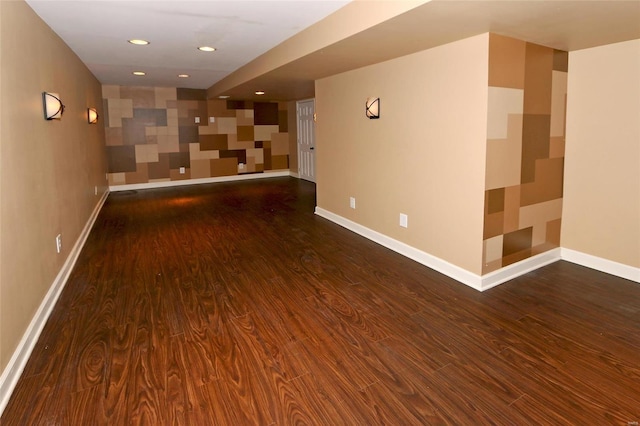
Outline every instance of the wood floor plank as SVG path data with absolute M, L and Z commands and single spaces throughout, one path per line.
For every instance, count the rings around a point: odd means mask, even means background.
M 133 374 L 131 370 L 132 366 L 131 362 L 132 354 L 135 344 L 137 327 L 131 323 L 125 323 L 120 326 L 115 328 L 111 331 L 109 348 L 110 354 L 105 376 L 104 412 L 107 419 L 109 419 L 115 424 L 122 423 L 128 419 L 128 413 L 129 395 L 132 390 L 129 385 L 130 379 Z
M 506 424 L 631 424 L 640 420 L 640 285 L 563 261 L 532 272 L 482 294 L 315 215 L 315 184 L 291 178 L 272 179 L 113 193 L 108 197 L 0 420 L 0 425 L 207 425 Z

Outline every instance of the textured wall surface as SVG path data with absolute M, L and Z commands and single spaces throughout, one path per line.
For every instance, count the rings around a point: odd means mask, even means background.
M 206 90 L 171 88 L 110 86 L 104 85 L 103 91 L 106 133 L 107 154 L 109 165 L 109 185 L 118 185 L 148 183 L 235 175 L 289 169 L 289 141 L 286 103 L 213 100 L 206 100 Z M 184 174 L 179 173 L 181 168 L 185 169 Z
M 568 53 L 510 38 L 491 34 L 489 44 L 489 77 L 484 225 L 483 273 L 489 272 L 559 246 L 562 209 Z

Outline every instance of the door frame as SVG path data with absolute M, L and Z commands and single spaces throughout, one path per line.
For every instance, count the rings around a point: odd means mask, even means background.
M 298 163 L 297 177 L 306 180 L 310 180 L 301 177 L 301 168 L 302 164 L 301 157 L 301 146 L 300 129 L 298 125 L 300 121 L 300 104 L 305 103 L 311 102 L 313 107 L 313 132 L 314 152 L 312 156 L 313 160 L 313 174 L 311 182 L 315 182 L 316 178 L 316 166 L 315 143 L 315 125 L 316 121 L 315 102 L 315 98 L 311 98 L 307 99 L 296 101 L 296 122 L 297 136 L 296 140 Z

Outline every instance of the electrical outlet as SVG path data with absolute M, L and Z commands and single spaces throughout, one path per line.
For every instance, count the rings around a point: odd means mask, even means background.
M 61 234 L 58 234 L 56 237 L 56 252 L 59 253 L 61 252 L 62 246 L 62 239 Z
M 185 167 L 180 167 L 179 169 L 179 173 L 181 174 L 185 174 L 186 170 Z
M 356 202 L 355 197 L 350 197 L 350 208 L 355 209 L 356 207 Z
M 239 169 L 243 170 L 245 168 L 245 164 L 243 163 L 239 163 L 238 166 Z
M 195 117 L 194 122 L 195 120 L 195 124 L 199 124 L 200 122 L 200 117 Z
M 215 123 L 215 117 L 209 117 L 209 123 Z
M 405 214 L 400 213 L 399 222 L 399 224 L 401 227 L 408 228 L 408 216 Z

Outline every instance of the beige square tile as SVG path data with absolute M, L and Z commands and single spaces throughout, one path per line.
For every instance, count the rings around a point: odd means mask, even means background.
M 203 159 L 210 159 L 208 160 L 218 159 L 220 158 L 220 154 L 219 156 L 220 151 L 216 150 L 212 150 L 208 151 L 203 151 L 201 154 Z
M 537 246 L 546 242 L 546 230 L 547 226 L 546 222 L 544 223 L 540 223 L 533 226 L 532 235 L 532 247 Z
M 156 134 L 160 136 L 161 135 L 167 135 L 169 134 L 168 127 L 164 126 L 159 126 L 157 127 L 156 128 Z
M 518 185 L 521 183 L 522 130 L 522 115 L 518 115 L 514 114 L 509 116 L 508 125 L 507 139 L 490 139 L 487 141 L 486 166 L 486 173 L 485 189 L 487 190 Z
M 247 156 L 247 161 L 245 167 L 245 172 L 248 173 L 255 172 L 256 170 L 256 158 Z
M 491 33 L 489 37 L 489 85 L 492 86 L 518 88 L 524 88 L 526 48 L 526 42 L 519 40 Z
M 509 117 L 514 114 L 522 114 L 523 108 L 524 90 L 518 89 L 495 87 L 488 87 L 487 139 L 503 139 L 507 138 L 508 126 Z
M 254 123 L 254 110 L 252 109 L 249 110 L 247 109 L 243 110 L 236 110 L 237 125 L 242 126 L 252 126 Z
M 155 87 L 155 108 L 167 108 L 167 101 L 172 100 L 177 100 L 177 91 L 175 88 Z
M 519 217 L 519 228 L 522 229 L 533 226 L 544 225 L 546 228 L 546 223 L 555 220 L 560 219 L 562 215 L 562 206 L 563 200 L 561 198 L 553 200 L 521 207 Z
M 547 222 L 546 233 L 546 242 L 547 242 L 557 247 L 560 246 L 561 232 L 561 219 L 551 221 Z
M 505 233 L 513 232 L 519 229 L 520 197 L 520 185 L 516 185 L 514 186 L 506 187 L 504 193 L 504 206 L 503 229 Z
M 109 185 L 122 185 L 126 184 L 126 176 L 124 172 L 119 172 L 121 173 L 109 173 L 108 175 L 108 179 Z
M 147 144 L 145 145 L 135 145 L 135 153 L 136 163 L 154 163 L 159 161 L 158 150 L 158 145 L 152 144 Z
M 289 155 L 289 133 L 273 133 L 271 139 L 271 152 L 273 156 L 282 155 Z
M 482 273 L 483 275 L 498 270 L 502 268 L 502 264 L 503 262 L 502 259 L 500 259 L 490 262 L 487 262 L 483 264 Z
M 218 134 L 237 134 L 237 119 L 234 117 L 221 117 L 216 120 L 218 127 Z
M 550 201 L 555 201 L 562 198 L 563 194 L 564 158 L 549 158 L 547 159 L 539 159 L 535 161 L 535 182 L 521 184 L 521 205 L 526 206 L 544 203 Z
M 497 260 L 502 258 L 503 240 L 503 234 L 495 237 L 484 240 L 484 262 L 489 263 Z
M 190 161 L 197 160 L 204 160 L 219 159 L 219 151 L 215 150 L 209 150 L 201 151 L 200 148 L 199 143 L 190 143 L 189 146 Z
M 272 135 L 279 132 L 279 125 L 258 125 L 254 127 L 254 140 L 259 141 L 268 141 L 272 140 Z
M 155 136 L 158 134 L 157 127 L 153 126 L 147 126 L 149 127 L 145 127 L 145 135 L 148 136 Z
M 210 125 L 204 126 L 198 126 L 198 131 L 200 135 L 210 135 L 219 134 L 217 122 L 213 123 L 208 124 Z
M 560 158 L 564 157 L 565 151 L 565 137 L 551 137 L 550 140 L 549 158 Z
M 552 76 L 551 110 L 550 135 L 553 137 L 565 136 L 565 131 L 566 104 L 567 96 L 567 79 L 568 73 L 559 71 L 553 71 Z
M 178 116 L 178 110 L 176 109 L 167 109 L 167 124 L 170 128 L 171 127 L 173 126 L 178 127 L 179 123 Z
M 118 103 L 122 119 L 123 118 L 133 118 L 133 101 L 130 99 L 120 99 Z
M 189 143 L 189 148 L 190 158 L 191 160 L 196 159 L 198 159 L 197 155 L 200 153 L 199 144 L 200 143 Z
M 158 143 L 157 145 L 158 149 L 158 153 L 172 153 L 179 152 L 179 145 L 177 137 L 175 138 L 168 135 L 158 135 Z
M 118 85 L 103 85 L 102 88 L 102 98 L 107 99 L 120 99 L 120 86 Z
M 264 152 L 262 148 L 254 148 L 252 149 L 246 149 L 247 163 L 251 157 L 254 161 L 254 164 L 263 164 L 264 162 Z
M 125 172 L 125 179 L 127 184 L 133 184 L 144 183 L 148 182 L 149 177 L 148 172 L 148 163 L 137 163 L 135 172 Z
M 107 99 L 107 112 L 108 120 L 107 127 L 122 127 L 122 117 L 119 100 L 117 99 Z
M 554 51 L 552 48 L 531 43 L 526 43 L 525 82 L 524 88 L 527 94 L 524 100 L 524 106 L 523 113 L 535 115 L 548 115 L 551 111 L 551 94 Z

